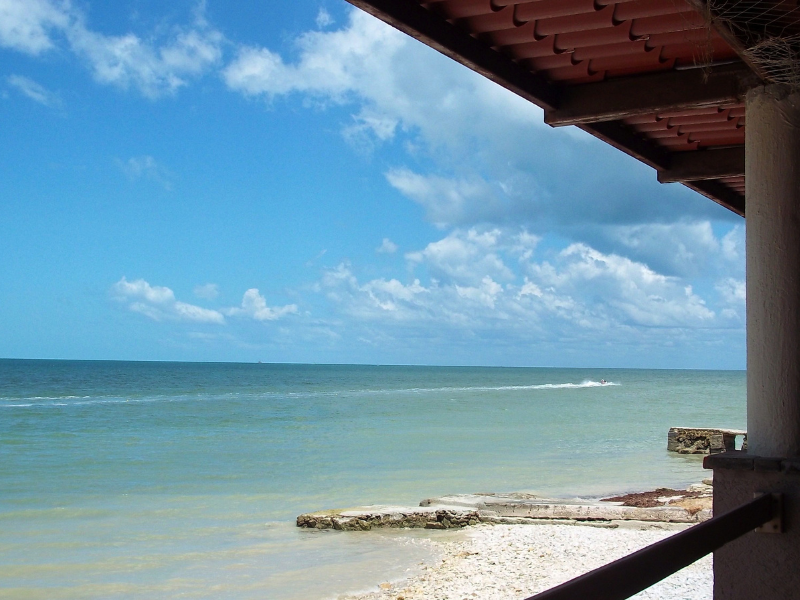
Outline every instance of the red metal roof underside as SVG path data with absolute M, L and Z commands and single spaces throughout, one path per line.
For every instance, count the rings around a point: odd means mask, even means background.
M 739 62 L 737 52 L 712 28 L 708 26 L 703 16 L 686 0 L 533 0 L 522 2 L 511 0 L 412 0 L 432 13 L 502 54 L 532 73 L 540 75 L 555 86 L 562 87 L 675 70 L 695 69 L 703 66 Z M 745 122 L 744 103 L 727 101 L 716 106 L 673 112 L 645 114 L 623 119 L 622 123 L 644 140 L 666 152 L 674 153 L 744 145 Z M 714 180 L 744 197 L 744 177 L 738 175 Z

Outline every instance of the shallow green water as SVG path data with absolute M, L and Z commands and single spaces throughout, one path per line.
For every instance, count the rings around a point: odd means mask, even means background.
M 666 453 L 666 432 L 673 425 L 745 428 L 745 373 L 739 372 L 395 367 L 42 361 L 0 361 L 0 598 L 166 598 L 175 596 L 285 599 L 322 597 L 395 577 L 430 551 L 417 533 L 349 534 L 299 531 L 292 526 L 295 515 L 310 510 L 374 503 L 411 503 L 443 493 L 486 491 L 531 491 L 551 495 L 596 495 L 692 483 L 703 477 L 700 458 Z M 614 385 L 598 385 L 602 377 Z

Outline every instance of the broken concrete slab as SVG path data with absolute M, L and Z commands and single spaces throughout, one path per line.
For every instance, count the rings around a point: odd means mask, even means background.
M 586 499 L 549 499 L 526 494 L 458 494 L 423 500 L 418 507 L 376 506 L 308 513 L 297 517 L 297 526 L 303 528 L 349 530 L 369 530 L 375 528 L 412 528 L 445 529 L 459 528 L 480 523 L 529 523 L 554 522 L 592 524 L 598 525 L 625 522 L 688 524 L 700 522 L 711 518 L 711 510 L 690 506 L 660 506 L 644 508 Z
M 735 450 L 736 436 L 743 436 L 743 444 L 746 444 L 746 431 L 733 429 L 707 428 L 673 427 L 668 430 L 667 450 L 684 454 L 711 454 Z

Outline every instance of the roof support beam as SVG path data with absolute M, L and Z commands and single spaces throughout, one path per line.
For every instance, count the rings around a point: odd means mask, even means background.
M 742 101 L 746 90 L 758 84 L 758 79 L 744 63 L 736 63 L 709 69 L 696 68 L 685 70 L 676 70 L 649 75 L 621 78 L 595 83 L 564 87 L 558 107 L 545 111 L 545 122 L 552 126 L 576 125 L 617 120 L 635 116 L 664 112 L 713 107 L 725 103 Z
M 346 0 L 353 5 L 378 18 L 504 87 L 543 108 L 548 109 L 557 105 L 559 100 L 559 90 L 540 75 L 532 73 L 509 58 L 478 40 L 433 12 L 423 7 L 415 0 Z
M 578 125 L 581 129 L 625 153 L 658 170 L 668 169 L 670 164 L 670 155 L 669 151 L 638 134 L 635 130 L 618 121 L 596 123 L 591 125 Z
M 737 214 L 743 217 L 745 216 L 745 197 L 718 181 L 712 180 L 700 180 L 683 182 L 684 185 Z
M 672 155 L 669 168 L 658 172 L 658 182 L 663 183 L 698 181 L 743 176 L 745 172 L 745 154 L 744 147 L 730 147 L 732 148 L 701 150 L 688 152 L 677 152 Z

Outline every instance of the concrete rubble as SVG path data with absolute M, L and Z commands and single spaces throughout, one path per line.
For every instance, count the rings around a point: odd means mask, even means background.
M 711 518 L 711 509 L 668 505 L 673 499 L 664 497 L 664 505 L 649 507 L 624 506 L 620 503 L 586 499 L 549 499 L 521 493 L 504 494 L 458 494 L 423 500 L 418 507 L 384 506 L 371 506 L 341 510 L 331 510 L 304 514 L 297 517 L 297 526 L 304 528 L 348 530 L 369 530 L 375 528 L 407 528 L 450 529 L 485 523 L 525 524 L 530 523 L 577 523 L 613 526 L 626 521 L 693 524 Z
M 747 440 L 746 431 L 731 429 L 709 428 L 671 427 L 668 432 L 667 450 L 683 454 L 712 454 L 735 450 L 736 437 L 740 435 L 743 439 L 743 448 L 746 448 Z

